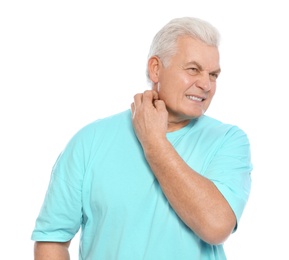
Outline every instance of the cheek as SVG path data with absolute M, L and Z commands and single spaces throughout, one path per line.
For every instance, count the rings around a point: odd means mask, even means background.
M 180 80 L 180 83 L 185 86 L 190 86 L 194 84 L 194 80 L 193 80 L 189 77 L 184 77 L 186 76 L 182 77 Z
M 176 94 L 177 93 L 175 93 L 171 91 L 169 90 L 171 89 L 166 88 L 162 88 L 160 87 L 159 95 L 159 99 L 163 100 L 165 102 L 166 106 L 170 107 L 175 103 L 174 98 Z
M 184 75 L 178 77 L 176 76 L 173 77 L 169 76 L 174 73 L 172 73 L 169 75 L 165 75 L 168 77 L 164 78 L 162 78 L 157 85 L 159 87 L 156 87 L 157 91 L 159 94 L 159 98 L 163 100 L 167 104 L 173 105 L 174 103 L 178 102 L 179 99 L 183 97 L 184 92 L 192 85 L 192 80 L 191 80 L 187 77 Z
M 207 102 L 207 108 L 209 106 L 216 92 L 216 88 L 215 88 L 211 89 L 211 90 L 208 97 Z
M 212 97 L 215 95 L 216 91 L 216 84 L 214 84 L 211 89 L 210 94 L 211 98 Z

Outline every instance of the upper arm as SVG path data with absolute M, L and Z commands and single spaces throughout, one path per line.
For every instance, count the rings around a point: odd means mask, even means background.
M 51 259 L 56 260 L 68 260 L 70 259 L 69 255 L 69 251 L 68 251 L 70 244 L 71 240 L 66 242 L 35 242 L 34 247 L 34 260 L 47 260 Z

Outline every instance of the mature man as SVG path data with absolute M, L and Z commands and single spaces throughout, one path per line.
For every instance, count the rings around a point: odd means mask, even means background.
M 50 184 L 32 236 L 35 241 L 35 259 L 69 259 L 69 245 L 71 240 L 81 227 L 79 259 L 146 259 L 150 260 L 171 259 L 226 259 L 223 243 L 237 228 L 239 221 L 248 199 L 251 187 L 251 171 L 250 146 L 246 134 L 236 126 L 225 124 L 204 114 L 211 102 L 216 90 L 216 83 L 220 70 L 218 45 L 219 35 L 216 29 L 206 21 L 189 17 L 183 17 L 172 20 L 158 32 L 152 42 L 147 65 L 147 75 L 153 89 L 135 95 L 131 109 L 91 123 L 75 134 L 59 157 L 53 169 Z

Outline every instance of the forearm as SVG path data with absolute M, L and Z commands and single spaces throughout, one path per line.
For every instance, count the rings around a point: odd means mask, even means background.
M 35 242 L 34 247 L 34 260 L 69 260 L 70 258 L 68 249 L 70 244 L 70 241 L 69 241 L 65 243 L 55 242 Z
M 169 122 L 168 117 L 168 113 L 165 104 L 162 100 L 158 100 L 158 94 L 154 91 L 146 91 L 142 94 L 137 94 L 134 98 L 135 102 L 131 106 L 133 116 L 132 118 L 135 131 L 138 138 L 142 146 L 147 160 L 165 195 L 177 214 L 200 238 L 209 243 L 214 244 L 222 243 L 231 233 L 236 223 L 236 218 L 230 206 L 226 200 L 216 187 L 213 182 L 202 176 L 189 167 L 178 154 L 174 148 L 166 138 L 166 134 L 170 125 L 171 130 L 176 130 L 188 123 L 186 120 L 179 122 Z M 178 127 L 172 126 L 178 123 Z
M 149 143 L 143 144 L 144 151 L 148 162 L 169 202 L 183 222 L 186 224 L 205 241 L 212 244 L 218 244 L 224 241 L 231 233 L 236 223 L 235 216 L 231 208 L 223 196 L 212 182 L 199 174 L 189 167 L 182 159 L 166 138 L 162 138 Z

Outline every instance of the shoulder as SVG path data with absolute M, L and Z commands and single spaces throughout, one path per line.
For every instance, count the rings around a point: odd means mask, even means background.
M 243 129 L 236 125 L 228 123 L 226 123 L 216 119 L 205 115 L 197 119 L 196 125 L 200 130 L 210 132 L 210 134 L 215 133 L 213 134 L 226 135 L 230 135 L 236 133 L 243 135 L 246 135 L 245 131 Z
M 131 124 L 131 114 L 130 110 L 126 110 L 119 113 L 103 118 L 101 118 L 89 123 L 83 127 L 77 132 L 76 133 L 74 137 L 77 138 L 81 138 L 89 136 L 93 136 L 97 134 L 111 133 L 115 131 L 120 130 L 120 128 L 127 127 Z
M 123 133 L 128 133 L 132 129 L 131 120 L 131 114 L 130 110 L 126 110 L 116 114 L 103 118 L 98 119 L 89 123 L 78 130 L 69 140 L 65 148 L 68 149 L 83 149 L 92 148 L 96 143 L 100 143 L 106 138 L 111 138 L 116 135 Z
M 249 140 L 247 134 L 243 129 L 236 125 L 228 123 L 223 122 L 214 118 L 205 115 L 199 118 L 198 118 L 194 126 L 196 128 L 194 131 L 200 140 L 201 139 L 206 143 L 217 143 L 222 146 L 226 144 L 227 145 L 232 146 L 230 145 L 241 146 L 245 145 L 249 146 Z
M 131 128 L 131 117 L 130 110 L 126 110 L 117 114 L 112 115 L 104 118 L 98 119 L 84 126 L 77 131 L 69 140 L 60 154 L 62 158 L 82 158 L 87 157 L 86 160 L 91 153 L 95 153 L 99 148 L 105 146 L 113 141 L 117 136 L 118 140 L 119 138 L 125 135 L 126 137 L 130 135 L 130 131 L 127 130 Z

